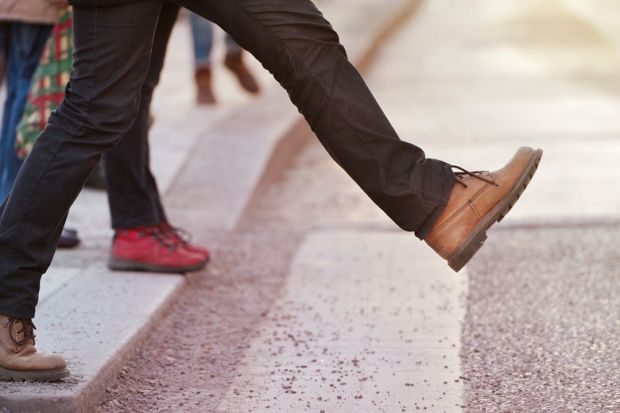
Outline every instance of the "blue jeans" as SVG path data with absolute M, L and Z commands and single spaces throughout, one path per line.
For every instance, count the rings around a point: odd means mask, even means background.
M 33 74 L 38 65 L 42 51 L 51 32 L 52 25 L 33 24 L 14 22 L 2 37 L 8 35 L 9 41 L 5 43 L 4 39 L 0 39 L 6 46 L 7 66 L 6 80 L 7 92 L 0 135 L 0 202 L 4 201 L 10 193 L 22 163 L 16 155 L 15 145 L 16 131 L 18 125 L 22 118 Z
M 213 23 L 205 19 L 194 13 L 190 13 L 190 20 L 192 32 L 194 56 L 195 67 L 198 68 L 208 67 L 211 63 L 210 59 L 213 46 Z M 227 52 L 227 54 L 236 54 L 241 53 L 241 48 L 230 35 L 226 34 L 225 41 Z

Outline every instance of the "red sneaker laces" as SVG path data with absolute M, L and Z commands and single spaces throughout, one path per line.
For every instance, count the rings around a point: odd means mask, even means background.
M 171 251 L 175 251 L 178 245 L 172 240 L 170 238 L 162 229 L 158 228 L 149 228 L 139 232 L 139 236 L 149 236 L 156 240 L 159 244 Z
M 167 226 L 166 228 L 161 230 L 172 240 L 176 243 L 184 246 L 190 244 L 192 237 L 190 233 L 180 228 L 171 226 Z

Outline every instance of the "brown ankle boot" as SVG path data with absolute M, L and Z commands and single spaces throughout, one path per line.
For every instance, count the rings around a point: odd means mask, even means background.
M 61 356 L 50 354 L 38 353 L 35 346 L 34 326 L 30 320 L 19 319 L 0 315 L 0 380 L 19 381 L 57 381 L 70 376 L 65 361 Z
M 260 92 L 260 88 L 256 80 L 247 68 L 243 60 L 242 53 L 227 53 L 225 59 L 224 64 L 237 78 L 242 88 L 252 94 L 257 94 Z
M 197 94 L 197 105 L 212 105 L 217 103 L 215 96 L 212 89 L 212 71 L 210 67 L 204 67 L 196 69 L 195 74 L 195 78 Z
M 469 172 L 458 167 L 462 172 L 456 173 L 456 180 L 447 205 L 424 241 L 448 262 L 449 266 L 457 272 L 470 260 L 486 240 L 486 230 L 504 217 L 516 202 L 527 186 L 536 171 L 542 156 L 542 150 L 522 147 L 502 169 L 492 172 Z

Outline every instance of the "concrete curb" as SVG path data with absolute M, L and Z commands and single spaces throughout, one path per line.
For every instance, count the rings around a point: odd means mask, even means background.
M 52 326 L 63 334 L 45 334 L 38 344 L 43 348 L 54 350 L 66 356 L 72 376 L 63 383 L 38 384 L 34 383 L 4 383 L 0 396 L 0 412 L 93 412 L 105 388 L 119 373 L 126 361 L 162 318 L 166 315 L 185 284 L 182 277 L 132 273 L 110 273 L 96 264 L 84 272 L 79 271 L 67 285 L 57 291 L 51 291 L 50 285 L 43 285 L 43 289 L 47 290 L 35 322 L 41 325 Z

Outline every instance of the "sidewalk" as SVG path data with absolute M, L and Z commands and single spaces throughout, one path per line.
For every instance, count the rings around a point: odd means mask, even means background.
M 251 63 L 260 80 L 264 93 L 254 101 L 238 91 L 232 79 L 222 70 L 216 71 L 216 90 L 222 103 L 215 108 L 203 109 L 194 107 L 188 22 L 181 20 L 174 32 L 162 84 L 155 97 L 154 113 L 156 121 L 152 135 L 153 167 L 173 220 L 200 236 L 203 231 L 232 231 L 270 165 L 281 162 L 273 156 L 290 156 L 282 148 L 300 123 L 300 118 L 284 92 L 255 61 Z M 37 343 L 40 348 L 66 355 L 73 376 L 63 384 L 0 383 L 0 407 L 11 411 L 90 412 L 109 381 L 115 377 L 126 359 L 182 292 L 185 282 L 183 277 L 148 274 L 110 273 L 105 266 L 111 235 L 106 195 L 86 189 L 73 207 L 68 222 L 79 230 L 84 243 L 77 251 L 60 251 L 42 284 L 41 300 L 35 322 L 39 327 Z M 394 0 L 380 4 L 369 0 L 341 0 L 323 4 L 325 13 L 338 29 L 353 61 L 361 61 L 394 16 L 405 12 L 412 1 Z

